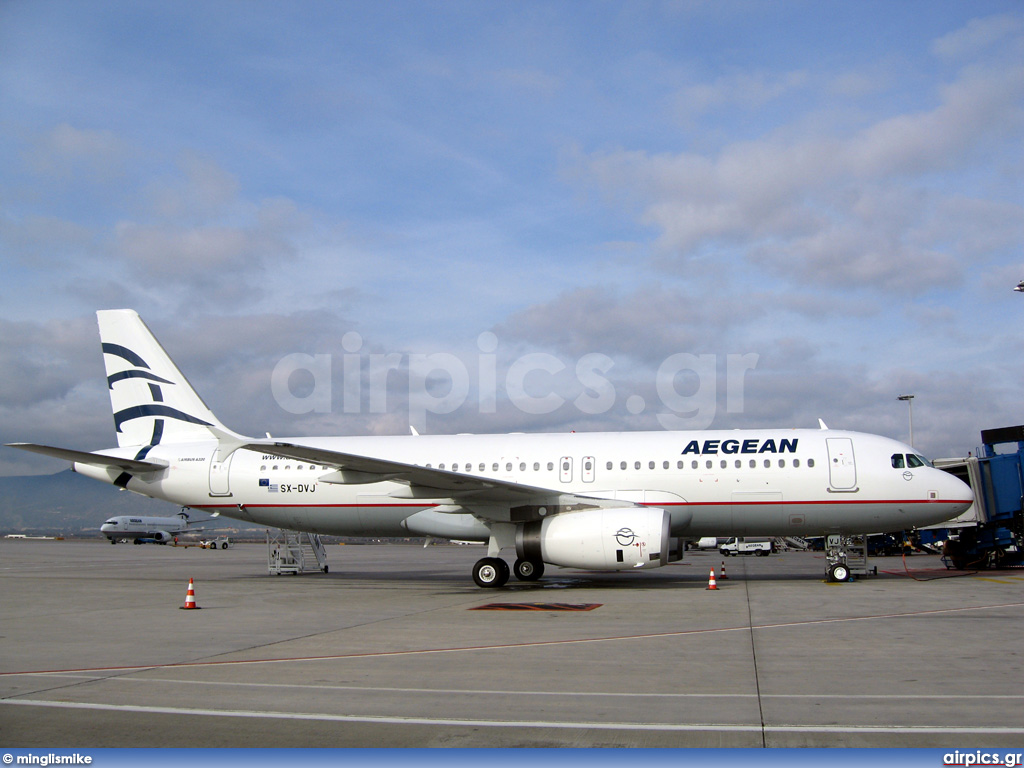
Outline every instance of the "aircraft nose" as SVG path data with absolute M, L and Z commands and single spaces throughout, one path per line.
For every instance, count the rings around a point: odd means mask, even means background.
M 949 501 L 955 508 L 955 514 L 959 514 L 967 510 L 975 500 L 975 496 L 974 492 L 970 486 L 958 478 L 948 473 L 943 472 L 946 478 L 940 491 L 945 499 Z

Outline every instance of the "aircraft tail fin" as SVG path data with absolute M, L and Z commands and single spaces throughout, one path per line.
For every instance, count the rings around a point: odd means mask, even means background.
M 232 440 L 241 437 L 222 425 L 195 391 L 139 316 L 134 310 L 98 310 L 97 316 L 116 432 L 119 446 L 152 446 L 162 443 L 185 442 L 215 438 Z

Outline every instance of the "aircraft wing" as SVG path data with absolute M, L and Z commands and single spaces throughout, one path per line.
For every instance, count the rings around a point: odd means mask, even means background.
M 559 509 L 634 506 L 631 502 L 562 492 L 556 489 L 531 486 L 504 480 L 430 468 L 384 459 L 289 443 L 267 441 L 244 444 L 242 448 L 336 468 L 340 472 L 337 480 L 326 479 L 325 482 L 353 482 L 362 483 L 391 481 L 407 485 L 412 498 L 450 498 L 476 508 L 489 505 L 518 508 L 529 518 L 535 516 L 527 511 L 532 507 L 547 506 Z
M 166 468 L 165 464 L 111 456 L 87 452 L 29 443 L 11 443 L 5 445 L 12 447 L 72 462 L 104 467 L 116 468 L 122 471 L 139 473 L 159 471 Z

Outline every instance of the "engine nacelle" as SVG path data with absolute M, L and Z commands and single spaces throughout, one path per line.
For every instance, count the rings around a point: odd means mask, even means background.
M 629 507 L 564 513 L 523 525 L 516 532 L 516 553 L 522 559 L 562 566 L 598 570 L 619 570 L 659 567 L 679 558 L 679 553 L 670 550 L 670 515 L 664 509 Z

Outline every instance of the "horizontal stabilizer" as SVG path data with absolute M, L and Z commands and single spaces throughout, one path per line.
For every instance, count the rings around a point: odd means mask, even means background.
M 139 473 L 159 471 L 166 468 L 165 464 L 111 456 L 87 452 L 29 443 L 9 443 L 8 447 L 16 448 L 68 461 L 96 466 L 117 468 L 123 471 Z

